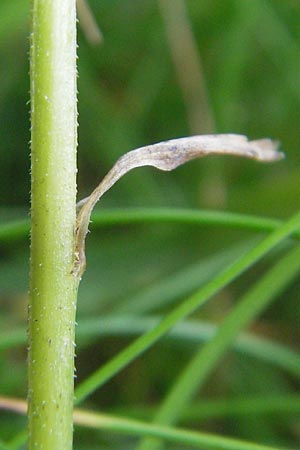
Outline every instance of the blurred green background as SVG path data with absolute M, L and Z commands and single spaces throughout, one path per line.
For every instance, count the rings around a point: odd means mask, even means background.
M 90 0 L 89 4 L 105 38 L 99 46 L 88 41 L 84 27 L 78 26 L 78 106 L 79 110 L 78 199 L 88 195 L 120 155 L 134 148 L 167 139 L 201 133 L 242 133 L 253 139 L 268 137 L 280 140 L 286 159 L 271 166 L 229 157 L 206 158 L 184 166 L 171 173 L 162 173 L 150 168 L 140 169 L 129 174 L 108 193 L 97 208 L 166 207 L 224 210 L 285 219 L 298 209 L 300 193 L 299 117 L 300 113 L 300 2 L 295 0 L 188 0 L 184 2 L 161 0 Z M 231 261 L 232 247 L 254 241 L 256 234 L 227 229 L 164 224 L 94 227 L 87 241 L 88 268 L 80 287 L 78 310 L 79 329 L 81 320 L 119 313 L 163 313 Z M 0 215 L 1 223 L 28 217 L 30 188 L 29 123 L 29 0 L 0 0 Z M 131 405 L 154 405 L 162 399 L 168 387 L 192 355 L 193 346 L 173 345 L 164 341 L 144 355 L 93 396 L 90 401 L 103 410 L 135 408 Z M 300 386 L 287 376 L 243 355 L 231 354 L 206 385 L 202 398 L 295 392 Z M 0 283 L 1 331 L 7 332 L 25 324 L 28 283 L 28 239 L 0 243 Z M 269 443 L 298 446 L 300 429 L 300 416 L 296 416 L 232 417 L 201 422 L 202 429 Z M 255 331 L 297 348 L 299 344 L 300 285 L 298 281 L 272 305 L 254 326 Z M 26 397 L 26 346 L 1 353 L 0 378 L 1 394 Z M 213 322 L 219 322 L 231 307 L 264 270 L 269 261 L 264 261 L 242 277 L 201 310 L 196 317 Z M 131 337 L 110 336 L 78 348 L 77 367 L 80 380 L 126 345 Z M 95 432 L 80 432 L 76 436 L 78 448 L 94 449 L 102 439 L 107 449 L 129 448 L 124 440 Z M 5 414 L 3 436 L 15 433 L 22 420 Z

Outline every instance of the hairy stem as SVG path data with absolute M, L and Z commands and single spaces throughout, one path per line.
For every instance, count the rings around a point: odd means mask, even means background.
M 29 387 L 28 391 L 29 449 L 67 450 L 72 448 L 72 424 L 74 379 L 74 340 L 77 281 L 71 272 L 74 262 L 74 233 L 76 217 L 76 155 L 77 133 L 76 84 L 76 0 L 31 0 L 32 12 L 30 66 L 31 88 L 31 159 L 32 163 L 31 208 L 32 223 L 29 316 Z

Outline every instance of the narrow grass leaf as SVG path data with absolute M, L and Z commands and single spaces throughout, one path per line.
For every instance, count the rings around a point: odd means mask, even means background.
M 300 398 L 299 394 L 287 394 L 285 395 L 248 397 L 242 398 L 233 398 L 221 400 L 203 401 L 189 406 L 184 413 L 183 420 L 191 420 L 193 421 L 202 419 L 228 417 L 246 415 L 290 415 L 297 413 L 298 415 L 300 412 Z
M 104 429 L 127 435 L 136 436 L 151 436 L 163 439 L 174 443 L 194 446 L 198 448 L 225 450 L 280 450 L 275 447 L 271 447 L 267 446 L 226 437 L 221 437 L 211 434 L 186 430 L 150 424 L 135 420 L 121 418 L 78 410 L 74 418 L 76 423 L 85 426 L 100 429 Z
M 199 226 L 216 226 L 260 232 L 271 232 L 281 226 L 283 222 L 277 219 L 266 218 L 251 215 L 226 212 L 187 209 L 151 208 L 130 208 L 126 209 L 106 209 L 99 211 L 95 211 L 92 215 L 91 229 L 97 229 L 101 227 L 112 226 L 121 226 L 126 225 L 162 223 Z M 29 235 L 30 226 L 28 219 L 24 219 L 0 224 L 0 241 L 4 242 L 8 241 L 12 242 L 18 239 L 23 239 Z M 297 230 L 294 236 L 299 238 L 300 234 Z
M 78 344 L 78 351 L 82 350 L 85 346 L 89 345 L 103 337 L 122 336 L 126 337 L 139 335 L 148 332 L 157 326 L 161 322 L 162 318 L 157 316 L 148 317 L 120 315 L 118 316 L 109 316 L 99 319 L 89 319 L 80 321 L 77 332 Z M 298 353 L 284 345 L 249 333 L 242 333 L 232 344 L 232 348 L 236 351 L 268 363 L 285 371 L 297 379 L 300 377 L 300 356 Z M 174 327 L 164 338 L 175 343 L 177 345 L 184 345 L 188 344 L 193 345 L 211 340 L 218 333 L 218 326 L 208 322 L 202 322 L 198 320 L 185 320 L 175 325 Z M 2 351 L 22 345 L 26 345 L 26 327 L 12 330 L 11 332 L 2 332 L 0 336 L 0 351 Z
M 273 248 L 300 227 L 300 214 L 298 213 L 278 229 L 272 233 L 255 247 L 246 254 L 242 256 L 230 266 L 228 267 L 196 293 L 187 299 L 170 313 L 154 328 L 136 340 L 112 359 L 108 363 L 101 367 L 75 389 L 76 402 L 78 403 L 88 396 L 137 357 L 151 346 L 177 323 L 189 315 L 206 302 L 210 298 L 231 282 L 266 254 Z
M 158 437 L 167 441 L 179 444 L 184 444 L 199 447 L 205 445 L 205 449 L 236 450 L 281 450 L 276 448 L 227 437 L 222 437 L 212 434 L 189 430 L 151 424 L 146 423 L 140 420 L 128 419 L 116 416 L 93 412 L 87 410 L 75 409 L 73 414 L 74 424 L 89 428 L 94 428 L 100 430 L 108 430 L 117 433 L 133 436 L 149 436 Z M 26 401 L 22 400 L 2 397 L 0 400 L 0 407 L 3 403 L 10 410 L 22 414 L 26 414 L 27 407 Z M 16 437 L 20 445 L 24 444 L 24 431 Z M 17 448 L 10 445 L 4 449 Z
M 127 312 L 125 313 L 143 314 L 151 312 L 158 308 L 160 309 L 174 303 L 176 300 L 185 298 L 190 295 L 211 279 L 224 267 L 239 256 L 254 247 L 257 242 L 257 238 L 254 240 L 243 242 L 233 246 L 225 250 L 201 259 L 195 263 L 176 272 L 171 275 L 166 277 L 161 280 L 151 284 L 139 292 L 127 299 L 125 298 L 120 305 L 116 307 L 117 313 Z
M 200 389 L 220 360 L 240 331 L 252 321 L 290 282 L 298 273 L 300 269 L 300 249 L 298 246 L 294 248 L 267 273 L 241 300 L 227 317 L 219 328 L 215 337 L 199 350 L 178 379 L 167 396 L 154 419 L 155 423 L 166 424 L 171 424 L 176 422 L 188 404 L 195 392 Z M 141 450 L 157 450 L 161 448 L 161 443 L 155 440 L 147 439 L 138 447 Z M 300 371 L 300 365 L 298 369 Z

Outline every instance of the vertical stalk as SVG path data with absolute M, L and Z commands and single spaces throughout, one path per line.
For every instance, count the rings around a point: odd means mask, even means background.
M 31 89 L 31 158 L 32 162 L 31 209 L 32 224 L 31 243 L 31 261 L 29 315 L 29 388 L 28 392 L 29 410 L 29 449 L 52 450 L 70 450 L 72 446 L 72 426 L 74 370 L 74 340 L 77 281 L 72 273 L 74 258 L 74 234 L 76 215 L 76 155 L 77 133 L 76 84 L 76 9 L 75 0 L 31 0 L 32 19 L 30 63 Z

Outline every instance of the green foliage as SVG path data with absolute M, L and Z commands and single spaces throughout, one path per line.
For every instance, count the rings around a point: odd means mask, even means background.
M 292 348 L 299 340 L 299 310 L 298 251 L 299 221 L 276 241 L 269 241 L 299 208 L 300 184 L 298 107 L 300 99 L 299 63 L 300 59 L 300 6 L 294 1 L 261 0 L 185 1 L 199 52 L 217 132 L 233 132 L 246 134 L 253 139 L 266 136 L 280 139 L 287 158 L 271 166 L 225 157 L 197 161 L 168 174 L 147 168 L 131 173 L 104 197 L 93 216 L 92 232 L 87 239 L 87 269 L 79 289 L 77 359 L 77 393 L 98 373 L 106 373 L 106 383 L 101 386 L 99 380 L 81 397 L 90 396 L 79 406 L 111 413 L 109 425 L 102 422 L 91 430 L 76 426 L 74 445 L 77 450 L 139 448 L 138 436 L 150 435 L 165 438 L 165 449 L 211 448 L 235 448 L 233 442 L 227 447 L 221 435 L 274 448 L 298 448 L 299 397 L 296 393 L 299 387 L 300 360 Z M 78 26 L 79 150 L 78 199 L 88 195 L 119 156 L 130 149 L 153 142 L 191 134 L 187 105 L 177 77 L 166 34 L 166 24 L 157 0 L 90 0 L 90 6 L 105 36 L 101 46 L 91 46 Z M 29 2 L 25 0 L 2 0 L 0 7 L 1 96 L 0 115 L 0 172 L 1 178 L 0 209 L 0 246 L 1 364 L 0 375 L 1 395 L 26 398 L 26 356 L 25 333 L 27 311 L 29 178 L 28 59 Z M 7 412 L 1 412 L 0 449 L 24 448 L 24 419 Z M 195 431 L 217 435 L 220 441 L 192 442 L 193 436 L 158 424 L 172 394 L 172 422 Z M 152 344 L 147 338 L 163 328 L 170 317 L 175 317 L 172 331 L 136 359 L 123 357 L 139 342 L 144 343 L 134 357 Z M 200 292 L 204 296 L 193 305 L 198 308 L 182 322 L 184 314 L 175 314 Z M 178 411 L 177 405 L 187 387 L 192 390 Z M 260 254 L 260 261 L 254 255 L 263 242 L 271 243 Z M 194 386 L 185 380 L 186 373 L 198 383 Z M 242 272 L 241 260 L 249 262 L 247 271 Z M 110 369 L 117 359 L 122 362 L 115 371 Z M 123 423 L 120 419 L 135 418 L 135 423 Z M 199 133 L 208 131 L 199 123 Z M 282 239 L 292 232 L 294 238 Z M 229 271 L 233 277 L 222 278 Z M 157 425 L 149 425 L 155 417 Z

